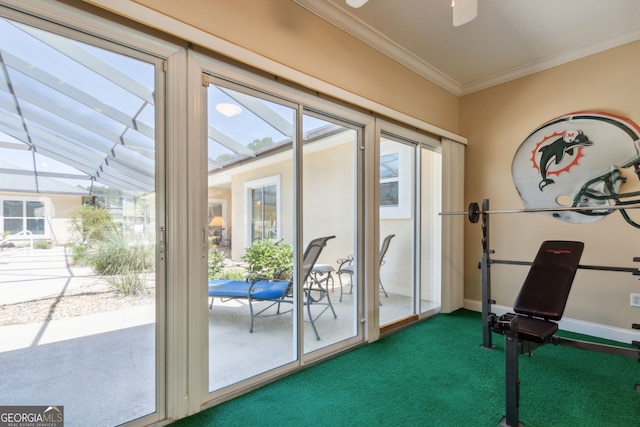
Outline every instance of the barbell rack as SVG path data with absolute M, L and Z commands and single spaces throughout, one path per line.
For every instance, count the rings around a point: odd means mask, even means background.
M 573 207 L 547 208 L 490 210 L 488 199 L 483 199 L 481 207 L 475 202 L 471 203 L 467 212 L 444 212 L 440 215 L 468 215 L 470 222 L 475 223 L 481 218 L 482 240 L 482 256 L 478 266 L 481 270 L 482 282 L 482 316 L 483 322 L 482 329 L 483 333 L 482 348 L 493 348 L 491 326 L 489 321 L 492 314 L 492 305 L 496 303 L 491 297 L 491 285 L 490 268 L 492 264 L 498 264 L 531 266 L 533 262 L 525 261 L 492 259 L 490 255 L 495 252 L 489 248 L 489 218 L 491 214 L 531 213 L 536 212 L 571 211 L 604 210 L 615 210 L 640 208 L 640 203 L 621 205 L 616 205 L 592 209 Z M 577 268 L 588 270 L 594 270 L 630 273 L 635 276 L 640 276 L 640 269 L 629 267 L 586 265 L 581 264 Z M 633 329 L 640 329 L 640 324 L 633 324 Z M 640 257 L 634 257 L 633 262 L 640 262 Z

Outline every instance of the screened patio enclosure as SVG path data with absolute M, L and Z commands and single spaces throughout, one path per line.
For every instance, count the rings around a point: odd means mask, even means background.
M 78 200 L 63 196 L 95 196 L 101 206 L 108 208 L 130 228 L 147 228 L 152 214 L 140 199 L 153 194 L 155 187 L 155 128 L 154 73 L 148 63 L 12 21 L 1 19 L 0 24 L 2 39 L 0 50 L 0 195 L 3 200 L 0 234 L 33 233 L 34 238 L 52 239 L 57 244 L 66 243 L 67 232 L 64 221 L 51 218 L 57 204 L 80 204 Z M 36 200 L 37 194 L 52 196 L 49 204 Z M 27 198 L 31 196 L 23 210 L 12 205 Z M 16 201 L 3 193 L 24 194 Z M 115 203 L 109 196 L 121 199 Z
M 80 186 L 90 192 L 93 185 L 113 186 L 132 193 L 147 193 L 155 187 L 153 162 L 155 156 L 154 103 L 154 75 L 148 72 L 148 64 L 115 53 L 14 22 L 2 19 L 0 25 L 3 40 L 0 49 L 0 117 L 2 173 L 21 177 L 14 187 L 7 188 L 9 183 L 3 179 L 1 189 L 34 193 L 52 192 L 57 193 L 72 192 L 74 188 Z M 54 178 L 58 186 L 54 188 L 47 178 Z
M 160 408 L 158 395 L 163 383 L 156 355 L 163 348 L 158 339 L 162 330 L 156 316 L 156 296 L 162 295 L 161 264 L 156 258 L 157 192 L 163 189 L 156 184 L 157 138 L 156 134 L 157 94 L 163 83 L 157 77 L 162 62 L 157 58 L 77 33 L 71 38 L 0 17 L 0 333 L 2 337 L 0 401 L 3 405 L 63 404 L 67 426 L 118 425 L 139 418 L 156 416 Z M 103 236 L 81 234 L 93 224 L 74 225 L 79 211 L 85 204 L 107 212 Z M 143 265 L 131 271 L 116 258 L 116 253 L 131 254 L 139 248 Z M 103 255 L 108 250 L 119 251 L 106 258 L 110 266 L 100 270 L 77 254 Z M 136 283 L 136 292 L 130 293 L 130 284 Z

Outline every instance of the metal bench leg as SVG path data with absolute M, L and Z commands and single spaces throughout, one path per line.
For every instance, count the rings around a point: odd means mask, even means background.
M 519 423 L 519 404 L 520 384 L 518 371 L 519 367 L 519 342 L 517 334 L 512 331 L 505 335 L 505 354 L 506 364 L 505 368 L 506 386 L 506 414 L 501 423 L 502 426 L 515 427 L 523 425 Z

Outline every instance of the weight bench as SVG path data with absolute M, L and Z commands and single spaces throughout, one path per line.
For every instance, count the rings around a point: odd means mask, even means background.
M 584 247 L 583 242 L 567 241 L 544 241 L 541 246 L 513 306 L 515 313 L 508 313 L 497 318 L 495 314 L 491 314 L 488 319 L 492 330 L 505 336 L 506 406 L 506 415 L 500 425 L 512 427 L 519 426 L 519 396 L 518 359 L 519 354 L 530 353 L 537 347 L 550 343 L 557 345 L 566 345 L 571 347 L 640 359 L 639 349 L 619 347 L 559 337 L 555 335 L 558 329 L 557 323 L 562 317 Z M 633 345 L 640 346 L 637 341 Z

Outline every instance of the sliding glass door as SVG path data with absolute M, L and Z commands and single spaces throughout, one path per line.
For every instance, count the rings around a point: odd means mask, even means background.
M 207 131 L 208 277 L 207 282 L 208 308 L 208 390 L 215 395 L 221 395 L 243 383 L 254 383 L 328 353 L 332 347 L 349 345 L 363 337 L 357 319 L 361 318 L 362 299 L 356 269 L 359 208 L 358 175 L 362 142 L 362 128 L 323 112 L 307 108 L 301 100 L 293 101 L 217 77 L 207 73 Z M 339 271 L 341 259 L 349 259 L 344 271 Z
M 440 272 L 441 246 L 440 218 L 438 214 L 441 209 L 441 158 L 438 141 L 425 135 L 383 122 L 381 126 L 379 160 L 379 234 L 380 246 L 378 254 L 380 277 L 377 290 L 380 297 L 380 326 L 385 329 L 419 317 L 438 312 L 440 307 L 441 276 Z
M 297 359 L 294 325 L 295 293 L 293 284 L 294 242 L 294 201 L 293 148 L 296 125 L 296 109 L 281 100 L 210 77 L 207 92 L 208 121 L 207 126 L 208 173 L 207 192 L 209 203 L 208 234 L 208 269 L 209 391 L 215 391 L 270 371 Z M 281 287 L 260 293 L 250 286 L 255 282 L 276 281 L 279 278 L 286 284 Z
M 302 230 L 305 247 L 316 238 L 329 237 L 317 260 L 305 267 L 306 279 L 303 292 L 305 312 L 304 345 L 305 352 L 310 352 L 348 339 L 358 335 L 358 318 L 360 294 L 356 266 L 358 227 L 358 155 L 362 131 L 320 113 L 306 112 L 303 117 L 302 198 L 303 204 Z
M 158 365 L 163 329 L 157 315 L 164 292 L 164 260 L 157 256 L 156 239 L 162 213 L 157 173 L 159 145 L 156 128 L 163 89 L 161 60 L 117 45 L 32 20 L 28 24 L 0 17 L 0 187 L 0 402 L 4 405 L 46 405 L 64 416 L 64 426 L 116 425 L 153 414 L 148 423 L 164 415 L 162 366 Z
M 420 279 L 419 296 L 419 312 L 423 315 L 439 311 L 441 303 L 441 249 L 442 245 L 441 218 L 438 213 L 442 211 L 442 154 L 435 147 L 422 144 L 419 149 L 420 153 L 420 189 L 419 193 L 420 201 L 420 225 L 419 229 L 420 243 L 419 274 Z
M 415 145 L 393 136 L 383 134 L 380 139 L 379 169 L 380 173 L 379 196 L 379 210 L 380 214 L 379 231 L 381 246 L 385 251 L 383 259 L 379 259 L 380 277 L 377 290 L 380 294 L 380 326 L 409 317 L 414 313 L 414 304 L 415 290 L 414 286 L 415 262 L 415 221 L 416 155 Z M 382 255 L 380 250 L 378 256 Z

